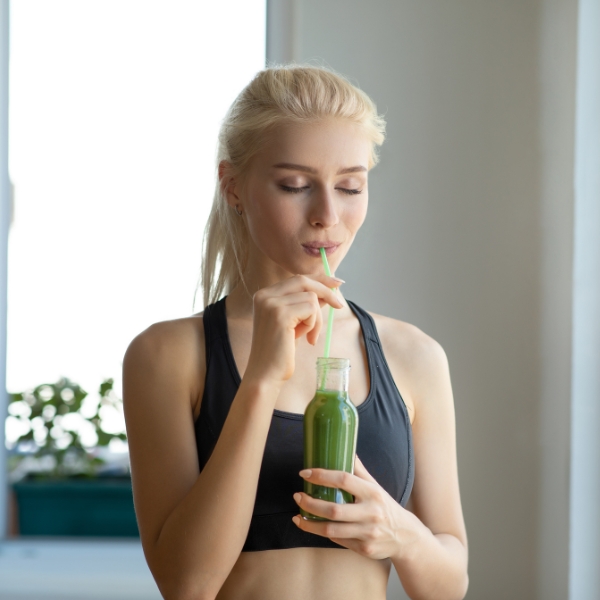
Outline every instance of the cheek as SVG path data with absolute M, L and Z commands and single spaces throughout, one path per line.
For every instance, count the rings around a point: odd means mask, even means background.
M 368 199 L 366 198 L 347 208 L 344 220 L 348 229 L 354 233 L 358 231 L 364 222 L 367 214 Z
M 287 241 L 296 236 L 298 226 L 297 215 L 276 198 L 266 198 L 252 202 L 251 209 L 247 211 L 247 222 L 249 233 L 256 245 L 263 250 L 280 245 L 282 241 Z

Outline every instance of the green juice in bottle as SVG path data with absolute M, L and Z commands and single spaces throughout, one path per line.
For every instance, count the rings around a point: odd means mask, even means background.
M 353 474 L 358 428 L 358 414 L 348 395 L 349 359 L 337 358 L 317 358 L 317 389 L 314 397 L 306 408 L 303 419 L 304 429 L 304 468 L 320 468 L 345 471 Z M 314 498 L 337 503 L 353 503 L 353 496 L 344 490 L 317 485 L 304 481 L 304 492 Z M 327 520 L 300 509 L 301 514 L 304 518 L 316 520 Z

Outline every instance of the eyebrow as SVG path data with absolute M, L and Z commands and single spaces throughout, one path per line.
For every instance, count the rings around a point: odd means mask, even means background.
M 312 174 L 316 174 L 317 170 L 311 167 L 290 163 L 279 163 L 275 165 L 274 164 L 273 168 L 283 169 L 294 170 L 305 172 Z M 359 172 L 365 172 L 367 171 L 366 167 L 358 165 L 360 166 L 348 167 L 340 170 L 335 174 L 338 175 Z

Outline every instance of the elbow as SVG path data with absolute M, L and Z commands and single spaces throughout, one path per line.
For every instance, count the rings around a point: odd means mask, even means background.
M 177 582 L 173 581 L 156 581 L 160 592 L 164 600 L 215 600 L 218 592 L 211 588 L 213 586 L 206 586 L 198 585 L 198 582 L 192 583 Z
M 215 600 L 216 595 L 211 593 L 205 592 L 207 593 L 199 592 L 195 592 L 189 594 L 174 596 L 174 600 Z M 166 595 L 164 599 L 167 599 Z
M 156 543 L 151 550 L 145 553 L 147 563 L 157 586 L 164 600 L 215 600 L 226 579 L 221 577 L 221 573 L 210 564 L 201 565 L 203 561 L 186 560 L 181 554 Z
M 466 597 L 469 585 L 469 575 L 465 564 L 462 568 L 458 569 L 453 578 L 452 585 L 447 588 L 446 595 L 440 595 L 446 600 L 462 600 Z
M 185 572 L 180 569 L 166 569 L 155 566 L 151 570 L 158 588 L 164 600 L 215 600 L 219 592 L 222 582 L 217 583 L 213 577 L 207 576 L 203 577 L 202 573 L 199 569 L 192 572 Z
M 465 597 L 467 593 L 469 585 L 469 578 L 468 573 L 465 573 L 464 578 L 464 589 L 462 597 L 461 595 L 461 600 L 463 600 Z
M 453 596 L 453 600 L 464 600 L 467 594 L 469 583 L 469 577 L 467 572 L 465 572 L 459 585 L 457 591 L 457 595 Z

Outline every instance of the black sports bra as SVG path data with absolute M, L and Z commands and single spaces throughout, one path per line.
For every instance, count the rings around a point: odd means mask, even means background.
M 407 503 L 414 480 L 414 467 L 411 426 L 406 406 L 395 384 L 384 356 L 374 321 L 368 313 L 353 303 L 347 301 L 362 326 L 370 374 L 370 391 L 365 401 L 357 407 L 359 418 L 357 453 L 366 468 L 384 489 L 404 507 Z M 303 489 L 303 481 L 298 473 L 303 467 L 303 415 L 274 409 L 260 472 L 253 514 L 243 551 L 256 551 L 302 547 L 343 548 L 327 538 L 302 531 L 291 520 L 299 511 L 292 494 Z M 206 378 L 200 413 L 195 423 L 195 430 L 200 470 L 204 468 L 215 446 L 241 381 L 229 341 L 225 308 L 225 298 L 205 308 L 203 319 L 206 343 Z

